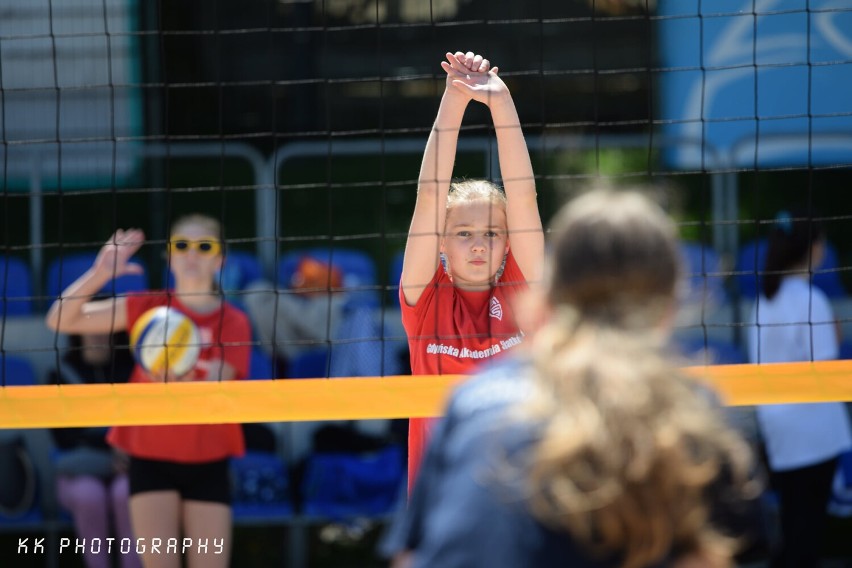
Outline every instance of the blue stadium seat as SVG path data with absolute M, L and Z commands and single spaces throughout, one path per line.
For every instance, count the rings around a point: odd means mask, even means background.
M 242 458 L 232 458 L 230 462 L 232 485 L 232 510 L 235 521 L 247 518 L 261 521 L 265 519 L 279 519 L 293 515 L 293 508 L 289 498 L 289 477 L 285 462 L 274 453 L 249 450 Z
M 28 264 L 19 258 L 7 256 L 0 256 L 0 319 L 4 316 L 23 316 L 32 314 L 33 308 L 32 298 L 33 294 L 32 279 Z
M 222 285 L 226 293 L 231 290 L 236 291 L 243 290 L 250 284 L 264 277 L 262 266 L 260 261 L 256 255 L 250 252 L 239 250 L 228 249 L 226 254 L 222 271 Z
M 695 364 L 704 365 L 721 365 L 744 364 L 748 362 L 745 353 L 734 343 L 713 338 L 705 338 L 701 337 L 685 338 L 679 337 L 674 339 L 675 344 L 682 354 L 692 360 Z
M 389 270 L 389 276 L 388 280 L 389 284 L 389 293 L 391 296 L 391 305 L 396 305 L 399 300 L 399 294 L 398 290 L 401 279 L 401 274 L 403 266 L 404 251 L 400 251 L 393 256 Z
M 338 519 L 356 517 L 370 517 L 388 514 L 394 509 L 404 477 L 402 450 L 398 445 L 391 445 L 377 452 L 363 454 L 353 453 L 314 453 L 308 456 L 302 487 L 303 513 Z
M 744 298 L 754 299 L 759 291 L 760 279 L 759 273 L 763 271 L 767 248 L 767 239 L 759 239 L 747 243 L 742 246 L 737 254 L 736 267 L 737 274 L 736 279 L 739 291 Z M 836 299 L 845 297 L 846 293 L 840 280 L 840 274 L 835 270 L 839 267 L 837 252 L 832 243 L 826 242 L 824 258 L 813 277 L 813 283 L 817 286 L 830 298 Z
M 97 251 L 83 252 L 67 253 L 55 259 L 48 264 L 47 285 L 47 293 L 50 298 L 58 298 L 61 292 L 92 266 L 97 256 Z M 109 295 L 115 295 L 148 290 L 147 274 L 143 273 L 125 275 L 113 280 L 104 287 L 100 292 Z M 132 263 L 143 264 L 138 258 L 133 258 Z
M 29 386 L 37 384 L 36 373 L 30 361 L 23 357 L 16 356 L 5 353 L 0 353 L 0 385 L 5 386 Z
M 278 285 L 283 288 L 290 288 L 292 279 L 302 257 L 308 256 L 324 263 L 329 263 L 341 271 L 343 282 L 343 288 L 347 293 L 351 303 L 373 307 L 378 307 L 380 303 L 380 296 L 378 288 L 377 272 L 374 261 L 366 252 L 352 249 L 318 247 L 310 249 L 293 251 L 280 256 L 278 266 Z
M 680 242 L 680 248 L 686 272 L 686 281 L 688 285 L 687 300 L 698 303 L 708 300 L 712 300 L 718 303 L 723 303 L 726 299 L 724 284 L 724 277 L 721 273 L 721 260 L 719 254 L 711 247 L 693 242 Z
M 276 378 L 273 369 L 273 363 L 271 357 L 264 352 L 260 347 L 254 346 L 251 351 L 250 366 L 248 379 L 255 380 L 271 379 Z
M 318 347 L 308 350 L 288 361 L 286 374 L 287 378 L 320 378 L 329 376 L 329 357 L 330 355 L 328 347 Z

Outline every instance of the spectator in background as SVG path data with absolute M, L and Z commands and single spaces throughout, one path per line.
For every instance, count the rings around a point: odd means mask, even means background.
M 287 290 L 278 289 L 268 280 L 259 280 L 248 285 L 241 297 L 264 351 L 276 360 L 279 374 L 284 374 L 289 364 L 310 351 L 329 348 L 330 364 L 328 368 L 324 365 L 318 373 L 335 377 L 358 376 L 376 376 L 402 373 L 402 368 L 399 350 L 391 350 L 383 340 L 382 313 L 379 309 L 352 301 L 348 293 L 343 288 L 343 275 L 337 267 L 306 255 L 299 262 Z
M 781 535 L 782 542 L 772 567 L 807 568 L 818 566 L 827 517 L 827 508 L 839 455 L 852 446 L 849 418 L 844 404 L 839 402 L 812 404 L 782 404 L 757 406 L 756 411 L 771 474 L 772 486 L 779 496 Z M 774 363 L 836 359 L 839 352 L 838 328 L 829 301 L 823 292 L 811 282 L 812 271 L 822 262 L 825 244 L 823 227 L 805 211 L 791 213 L 783 210 L 777 216 L 769 238 L 760 292 L 751 314 L 747 339 L 750 363 Z
M 246 286 L 243 296 L 243 302 L 265 352 L 276 359 L 279 372 L 287 367 L 287 363 L 308 350 L 328 345 L 342 319 L 346 297 L 338 291 L 342 285 L 342 275 L 338 269 L 306 255 L 299 263 L 292 277 L 290 290 L 279 290 L 271 281 L 259 280 Z
M 524 347 L 462 384 L 453 395 L 431 441 L 408 507 L 401 510 L 383 544 L 383 552 L 395 556 L 394 567 L 489 568 L 493 566 L 645 568 L 652 567 L 731 568 L 739 534 L 733 527 L 748 514 L 747 498 L 758 494 L 751 480 L 751 455 L 745 442 L 728 426 L 714 396 L 682 373 L 665 349 L 676 298 L 679 263 L 675 226 L 658 207 L 634 192 L 613 193 L 597 191 L 580 197 L 560 212 L 552 230 L 552 263 L 547 290 L 524 294 L 526 309 L 517 312 L 530 333 Z
M 62 507 L 71 513 L 77 537 L 89 542 L 96 538 L 105 543 L 108 537 L 120 539 L 133 537 L 128 506 L 129 492 L 126 455 L 109 447 L 105 440 L 107 427 L 51 429 L 53 441 L 59 451 L 55 462 L 57 499 Z M 59 362 L 58 370 L 51 371 L 48 381 L 53 384 L 126 383 L 135 363 L 127 348 L 127 333 L 113 335 L 105 334 L 87 334 L 70 336 L 69 349 Z M 84 553 L 86 568 L 110 568 L 113 556 L 119 556 L 121 568 L 136 568 L 142 565 L 134 549 L 127 554 L 107 553 L 93 554 L 91 547 L 86 546 Z

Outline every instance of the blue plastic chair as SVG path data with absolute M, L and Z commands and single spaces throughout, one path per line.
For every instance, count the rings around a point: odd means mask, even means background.
M 33 304 L 32 300 L 33 294 L 32 279 L 28 265 L 21 259 L 14 257 L 0 256 L 0 319 L 4 316 L 23 316 L 33 314 Z
M 273 369 L 273 363 L 271 357 L 264 352 L 260 347 L 254 346 L 251 350 L 250 366 L 248 379 L 253 380 L 263 380 L 276 378 Z
M 393 444 L 378 452 L 365 454 L 349 453 L 314 453 L 308 457 L 302 486 L 303 510 L 305 514 L 340 519 L 355 517 L 370 517 L 384 515 L 392 511 L 397 501 L 404 474 L 402 448 Z
M 257 256 L 251 252 L 229 249 L 226 254 L 222 271 L 222 283 L 226 292 L 233 290 L 237 291 L 245 289 L 251 283 L 263 278 L 263 271 L 261 263 Z
M 756 297 L 760 288 L 761 274 L 764 270 L 768 241 L 764 239 L 758 239 L 747 243 L 742 246 L 737 254 L 736 267 L 737 274 L 736 279 L 739 291 L 743 297 L 751 299 Z M 812 281 L 817 286 L 830 298 L 842 298 L 846 296 L 839 274 L 836 270 L 839 266 L 837 252 L 831 243 L 826 242 L 824 258 L 820 266 L 816 268 Z
M 389 285 L 389 293 L 391 297 L 391 305 L 396 305 L 399 300 L 399 286 L 401 279 L 401 274 L 403 266 L 404 255 L 404 251 L 399 251 L 392 257 L 389 269 L 389 275 L 388 279 Z
M 328 347 L 317 347 L 306 351 L 288 361 L 286 374 L 287 378 L 321 378 L 329 376 L 329 361 L 330 353 Z
M 278 265 L 278 285 L 283 288 L 291 288 L 292 279 L 302 258 L 306 256 L 325 263 L 329 263 L 341 272 L 343 288 L 349 297 L 349 302 L 372 307 L 377 307 L 380 303 L 380 296 L 378 288 L 376 265 L 373 260 L 366 252 L 352 249 L 317 247 L 311 249 L 292 251 L 281 256 Z
M 696 338 L 676 338 L 674 342 L 684 355 L 694 361 L 695 364 L 712 365 L 721 365 L 744 364 L 748 362 L 745 353 L 734 343 L 712 338 L 694 337 Z
M 278 520 L 293 515 L 293 508 L 289 498 L 290 485 L 287 469 L 282 459 L 273 453 L 258 451 L 247 451 L 243 457 L 231 459 L 230 464 L 232 484 L 232 513 L 236 521 L 242 518 Z
M 22 357 L 6 354 L 0 354 L 0 385 L 5 386 L 29 386 L 37 384 L 36 373 L 30 361 Z
M 721 259 L 718 253 L 711 247 L 693 242 L 680 242 L 680 249 L 684 262 L 686 273 L 686 280 L 689 286 L 687 299 L 693 301 L 701 301 L 709 298 L 720 303 L 726 301 L 726 295 L 724 287 L 724 277 L 721 273 Z
M 92 252 L 83 252 L 67 253 L 51 261 L 48 267 L 47 282 L 47 292 L 50 298 L 58 298 L 63 290 L 91 267 L 97 256 L 97 251 Z M 100 292 L 112 296 L 126 293 L 143 291 L 148 289 L 147 275 L 143 273 L 125 275 L 111 281 Z M 144 264 L 138 259 L 133 257 L 132 262 L 139 264 Z

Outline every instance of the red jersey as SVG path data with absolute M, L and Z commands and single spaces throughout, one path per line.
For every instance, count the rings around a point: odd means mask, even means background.
M 517 326 L 513 311 L 513 299 L 517 293 L 528 288 L 526 281 L 510 249 L 501 277 L 489 291 L 467 291 L 455 287 L 440 264 L 435 275 L 414 306 L 408 306 L 400 288 L 400 300 L 403 326 L 408 337 L 412 374 L 419 375 L 468 374 L 476 365 L 517 345 L 523 340 L 523 333 Z M 409 422 L 409 438 L 408 477 L 410 491 L 428 442 L 430 431 L 434 418 L 412 418 Z
M 245 450 L 241 424 L 199 424 L 193 425 L 120 426 L 111 428 L 107 436 L 107 442 L 136 457 L 184 463 L 203 463 L 241 455 Z M 247 315 L 224 301 L 221 308 L 209 313 L 198 313 L 184 305 L 177 297 L 164 292 L 150 292 L 127 296 L 127 328 L 131 329 L 139 317 L 151 308 L 166 305 L 174 307 L 190 318 L 198 328 L 202 344 L 198 362 L 191 374 L 191 380 L 200 381 L 207 380 L 212 361 L 222 359 L 236 370 L 236 379 L 244 379 L 249 372 L 251 329 Z M 150 378 L 137 363 L 129 382 L 150 382 Z

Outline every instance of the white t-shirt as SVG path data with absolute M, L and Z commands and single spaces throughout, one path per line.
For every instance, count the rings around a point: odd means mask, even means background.
M 835 321 L 830 304 L 822 291 L 809 285 L 804 278 L 788 277 L 783 279 L 779 290 L 771 301 L 761 295 L 752 310 L 748 335 L 749 360 L 753 363 L 771 363 L 826 360 L 838 358 L 838 341 Z M 757 408 L 757 416 L 765 442 L 770 467 L 776 472 L 809 466 L 831 459 L 852 446 L 852 436 L 848 414 L 844 404 L 839 402 L 823 403 L 762 405 Z

